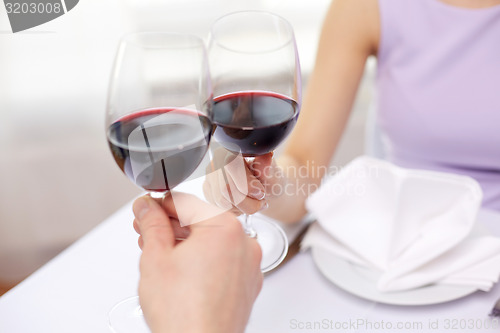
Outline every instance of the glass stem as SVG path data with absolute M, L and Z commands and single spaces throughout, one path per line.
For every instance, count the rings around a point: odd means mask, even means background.
M 162 199 L 168 194 L 168 190 L 167 192 L 156 192 L 152 191 L 150 192 L 149 193 L 150 197 L 154 199 Z
M 242 224 L 244 231 L 249 237 L 253 238 L 257 238 L 257 234 L 253 227 L 252 223 L 252 219 L 251 215 L 245 214 Z

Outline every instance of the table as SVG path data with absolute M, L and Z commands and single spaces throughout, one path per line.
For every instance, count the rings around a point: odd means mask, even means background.
M 93 230 L 6 294 L 0 298 L 0 332 L 11 333 L 21 332 L 26 333 L 42 332 L 53 333 L 110 333 L 107 322 L 107 312 L 118 302 L 129 296 L 135 295 L 139 277 L 138 266 L 140 251 L 137 245 L 137 236 L 132 227 L 131 203 L 128 203 Z M 247 333 L 316 332 L 380 332 L 384 331 L 403 332 L 498 332 L 500 325 L 495 328 L 484 328 L 488 325 L 495 325 L 486 317 L 496 300 L 500 295 L 500 285 L 495 286 L 489 293 L 477 292 L 465 298 L 440 305 L 413 307 L 402 307 L 385 305 L 361 299 L 344 292 L 325 279 L 314 265 L 310 253 L 306 252 L 298 255 L 286 265 L 266 277 L 262 291 L 257 300 L 247 328 Z M 500 213 L 481 211 L 479 220 L 493 233 L 500 236 Z

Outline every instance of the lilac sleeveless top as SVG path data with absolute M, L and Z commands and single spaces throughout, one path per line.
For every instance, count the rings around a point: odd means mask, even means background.
M 383 141 L 388 160 L 404 167 L 427 169 L 467 175 L 473 177 L 480 183 L 484 193 L 483 206 L 500 211 L 500 6 L 478 9 L 468 9 L 451 6 L 436 0 L 379 0 L 381 23 L 381 38 L 379 47 L 377 77 L 377 123 L 384 135 Z

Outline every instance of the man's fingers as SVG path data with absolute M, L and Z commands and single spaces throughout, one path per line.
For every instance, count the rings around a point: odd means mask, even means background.
M 221 224 L 213 217 L 219 216 L 224 213 L 224 210 L 206 202 L 190 194 L 179 192 L 171 192 L 170 195 L 163 200 L 163 207 L 169 216 L 172 216 L 179 220 L 181 226 L 185 226 L 189 225 L 193 230 L 193 227 L 197 227 L 199 222 L 203 222 L 209 220 L 211 225 Z
M 190 233 L 190 231 L 188 227 L 182 227 L 177 219 L 171 218 L 170 217 L 170 222 L 173 229 L 174 235 L 176 239 L 184 239 L 188 237 Z M 139 225 L 137 219 L 134 219 L 133 224 L 134 230 L 140 235 L 141 233 L 139 227 Z
M 138 245 L 141 250 L 142 250 L 144 244 L 142 236 L 139 236 L 138 241 Z
M 136 232 L 136 233 L 140 234 L 140 231 L 137 219 L 134 219 L 133 223 L 133 227 Z
M 133 210 L 142 239 L 143 248 L 150 246 L 155 247 L 159 247 L 164 249 L 168 249 L 173 247 L 175 243 L 175 238 L 173 229 L 169 218 L 158 204 L 148 196 L 143 196 L 136 200 L 133 205 Z
M 177 219 L 171 218 L 170 218 L 172 228 L 173 228 L 174 235 L 176 240 L 181 239 L 187 239 L 190 234 L 190 228 L 187 226 L 181 226 L 179 221 Z

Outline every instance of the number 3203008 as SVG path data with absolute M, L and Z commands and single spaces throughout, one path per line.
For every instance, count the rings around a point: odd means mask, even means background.
M 61 4 L 62 3 L 10 3 L 6 2 L 5 5 L 8 14 L 23 14 L 32 13 L 30 14 L 39 13 L 45 13 L 49 14 L 54 13 L 59 14 L 63 10 Z

